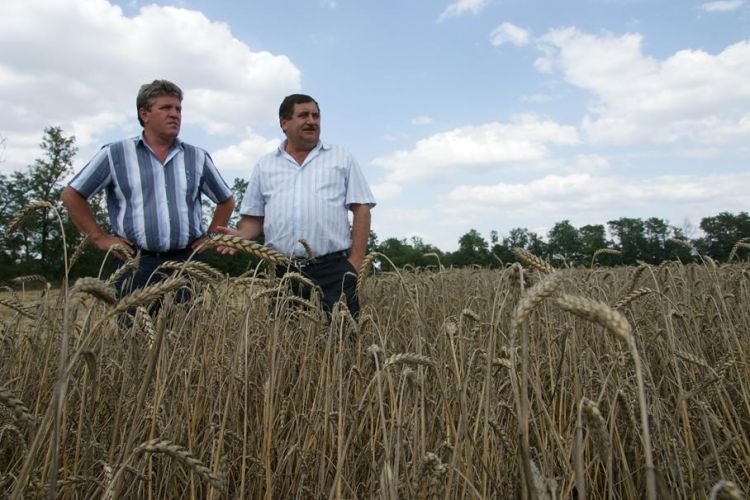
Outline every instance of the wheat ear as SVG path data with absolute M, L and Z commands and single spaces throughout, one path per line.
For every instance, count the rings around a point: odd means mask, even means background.
M 583 318 L 601 325 L 620 338 L 629 342 L 632 338 L 631 327 L 623 315 L 603 303 L 583 297 L 564 294 L 556 300 L 556 304 L 561 308 Z
M 315 258 L 314 253 L 310 245 L 304 238 L 300 238 L 298 241 L 303 247 L 305 251 L 307 259 L 311 260 Z
M 187 261 L 166 261 L 159 265 L 159 268 L 175 270 L 181 270 L 191 275 L 208 282 L 214 282 L 222 280 L 225 277 L 223 273 L 206 263 L 200 261 L 191 260 Z
M 532 310 L 555 291 L 558 287 L 560 283 L 560 273 L 551 273 L 542 280 L 526 291 L 517 305 L 514 310 L 512 318 L 512 323 L 517 327 Z
M 750 238 L 743 238 L 737 242 L 732 248 L 728 258 L 727 262 L 731 262 L 737 254 L 738 250 L 742 248 L 746 249 L 750 249 L 750 243 L 746 243 Z
M 400 353 L 389 356 L 385 361 L 383 367 L 384 369 L 390 366 L 393 366 L 401 364 L 413 365 L 432 366 L 434 365 L 433 360 L 427 356 L 411 353 Z
M 614 306 L 615 309 L 620 309 L 622 308 L 634 300 L 648 294 L 656 292 L 655 290 L 645 287 L 634 290 L 617 302 Z
M 194 456 L 191 451 L 168 440 L 157 438 L 145 442 L 135 448 L 134 454 L 145 453 L 163 453 L 183 463 L 195 472 L 206 481 L 217 487 L 220 485 L 221 481 L 220 477 L 212 473 L 210 469 Z
M 84 278 L 79 278 L 71 289 L 70 294 L 72 296 L 78 293 L 85 293 L 92 296 L 101 301 L 111 305 L 115 304 L 117 301 L 116 292 L 114 287 L 99 279 L 90 277 L 82 277 Z
M 714 485 L 711 490 L 709 500 L 743 500 L 745 497 L 743 493 L 735 483 L 727 480 L 721 480 Z
M 0 305 L 3 305 L 16 311 L 22 315 L 34 320 L 35 317 L 32 309 L 13 298 L 0 298 Z
M 532 253 L 524 249 L 519 247 L 514 247 L 513 251 L 518 258 L 529 266 L 539 270 L 544 273 L 553 273 L 555 269 L 547 262 L 538 257 Z
M 12 411 L 16 419 L 29 425 L 33 425 L 36 420 L 24 403 L 19 399 L 10 391 L 0 387 L 0 402 L 5 406 Z
M 377 256 L 377 252 L 372 252 L 374 253 L 370 253 L 364 258 L 357 275 L 356 286 L 356 291 L 359 296 L 366 280 L 372 268 L 372 264 Z
M 137 306 L 147 304 L 156 299 L 160 298 L 166 294 L 185 285 L 187 281 L 183 278 L 177 277 L 171 277 L 145 288 L 139 289 L 122 299 L 114 309 L 114 313 L 120 313 Z
M 69 268 L 72 268 L 74 264 L 75 264 L 82 254 L 85 248 L 90 241 L 90 240 L 87 234 L 79 243 L 76 247 L 70 259 Z
M 238 236 L 224 235 L 218 235 L 207 242 L 212 246 L 223 246 L 236 249 L 258 257 L 273 264 L 287 265 L 291 262 L 286 256 L 261 244 L 248 240 Z
M 25 206 L 16 216 L 6 227 L 6 234 L 10 234 L 12 232 L 16 230 L 25 217 L 35 210 L 41 208 L 53 209 L 53 211 L 55 207 L 49 202 L 45 201 L 34 201 Z
M 641 360 L 635 342 L 630 325 L 622 314 L 610 308 L 606 304 L 578 296 L 564 295 L 556 300 L 557 305 L 567 311 L 603 326 L 626 343 L 630 349 L 633 360 L 637 380 L 642 431 L 641 435 L 646 464 L 647 496 L 649 500 L 656 500 L 656 480 L 649 426 L 648 407 L 645 395 L 645 386 L 642 373 Z
M 595 251 L 592 257 L 591 264 L 590 268 L 591 267 L 593 268 L 596 258 L 600 255 L 621 255 L 621 251 L 615 249 L 607 248 L 603 248 Z
M 19 284 L 37 281 L 45 284 L 47 283 L 47 279 L 43 276 L 36 274 L 33 275 L 19 276 L 12 279 L 11 281 L 14 283 Z
M 583 423 L 588 429 L 593 442 L 593 447 L 595 451 L 602 463 L 606 464 L 611 452 L 611 448 L 606 423 L 597 406 L 594 402 L 584 397 L 581 401 L 582 417 Z

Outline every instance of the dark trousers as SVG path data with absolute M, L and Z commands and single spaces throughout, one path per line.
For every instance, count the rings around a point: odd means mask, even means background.
M 346 299 L 346 305 L 354 318 L 358 317 L 360 310 L 360 305 L 356 290 L 356 271 L 347 259 L 345 252 L 338 252 L 318 257 L 312 261 L 308 261 L 298 264 L 294 264 L 288 268 L 280 266 L 276 267 L 276 277 L 282 277 L 287 271 L 298 272 L 309 279 L 320 288 L 322 305 L 325 311 L 330 314 L 334 305 L 338 301 L 343 293 Z M 312 292 L 309 287 L 297 281 L 291 281 L 292 292 L 296 295 L 309 300 Z
M 119 277 L 115 284 L 119 299 L 123 298 L 136 290 L 161 281 L 176 271 L 171 269 L 161 269 L 155 272 L 163 262 L 176 261 L 182 262 L 187 260 L 193 252 L 191 248 L 176 250 L 158 253 L 141 251 L 140 261 L 137 269 L 129 270 Z M 192 299 L 189 288 L 181 288 L 176 291 L 175 302 L 186 302 Z M 149 312 L 153 317 L 161 307 L 161 301 L 156 301 L 149 308 Z M 113 272 L 123 266 L 124 262 L 117 258 L 113 258 Z M 200 256 L 196 254 L 192 260 L 200 260 Z M 129 310 L 129 314 L 134 314 L 135 310 Z

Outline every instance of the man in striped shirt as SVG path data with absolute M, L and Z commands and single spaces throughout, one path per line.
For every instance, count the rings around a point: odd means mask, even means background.
M 351 154 L 342 147 L 325 143 L 320 140 L 320 111 L 317 103 L 310 95 L 294 94 L 284 98 L 279 110 L 280 125 L 287 138 L 276 150 L 260 159 L 252 172 L 241 206 L 241 219 L 236 230 L 220 227 L 218 231 L 255 240 L 263 231 L 266 245 L 292 258 L 301 272 L 321 288 L 323 305 L 330 312 L 343 293 L 351 313 L 356 316 L 359 311 L 359 302 L 356 293 L 356 276 L 366 254 L 371 220 L 370 209 L 375 206 L 375 201 L 358 164 Z M 300 240 L 306 241 L 314 257 L 310 259 Z M 307 297 L 311 291 L 294 289 L 299 294 Z M 353 214 L 351 227 L 348 216 L 349 210 Z
M 234 206 L 231 190 L 219 173 L 206 151 L 181 141 L 178 137 L 181 124 L 182 90 L 167 80 L 156 80 L 141 87 L 137 97 L 137 115 L 143 130 L 142 135 L 105 145 L 62 192 L 62 200 L 76 226 L 101 250 L 106 251 L 117 244 L 130 256 L 141 252 L 140 267 L 132 278 L 131 289 L 145 287 L 157 266 L 168 260 L 186 261 L 206 241 L 207 233 L 201 217 L 202 194 L 217 204 L 208 232 L 227 224 Z M 97 223 L 86 200 L 105 189 L 111 234 L 106 233 Z M 126 276 L 122 276 L 116 285 L 121 296 L 131 291 L 124 289 Z M 125 256 L 115 251 L 115 268 L 122 266 Z

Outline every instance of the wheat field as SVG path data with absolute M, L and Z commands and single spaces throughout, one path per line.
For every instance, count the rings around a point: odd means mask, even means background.
M 524 267 L 516 263 L 501 270 L 429 268 L 359 274 L 363 311 L 357 321 L 338 305 L 328 321 L 316 303 L 285 295 L 285 281 L 305 279 L 292 271 L 279 281 L 263 264 L 236 279 L 201 264 L 172 265 L 179 274 L 117 303 L 110 282 L 87 278 L 58 291 L 31 295 L 20 289 L 38 276 L 17 280 L 0 297 L 0 489 L 12 498 L 375 498 L 744 498 L 750 479 L 750 264 L 713 262 L 613 268 L 555 269 L 527 254 Z M 179 287 L 191 288 L 194 300 L 179 305 L 172 298 Z M 118 314 L 138 308 L 130 326 L 118 326 Z M 145 309 L 160 299 L 162 310 L 152 319 Z

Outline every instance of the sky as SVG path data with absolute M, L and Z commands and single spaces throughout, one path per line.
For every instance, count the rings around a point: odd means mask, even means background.
M 448 252 L 457 248 L 459 237 L 474 228 L 487 238 L 494 229 L 501 237 L 520 226 L 545 237 L 556 222 L 567 220 L 576 227 L 626 217 L 663 219 L 695 236 L 701 217 L 750 209 L 750 0 L 378 0 L 169 0 L 3 0 L 0 32 L 0 173 L 25 168 L 42 155 L 39 146 L 45 126 L 56 125 L 77 139 L 76 171 L 80 170 L 103 144 L 140 133 L 134 102 L 139 85 L 157 78 L 169 79 L 184 89 L 182 139 L 208 150 L 226 181 L 248 177 L 258 158 L 278 146 L 283 137 L 278 124 L 278 105 L 286 94 L 301 92 L 314 96 L 321 106 L 323 141 L 345 146 L 356 157 L 377 199 L 372 226 L 380 239 L 417 237 Z

